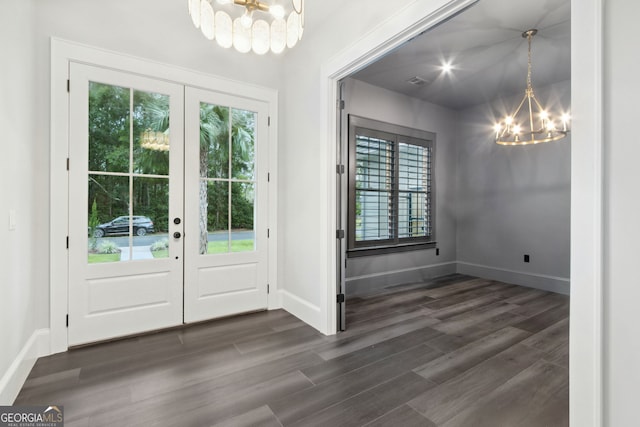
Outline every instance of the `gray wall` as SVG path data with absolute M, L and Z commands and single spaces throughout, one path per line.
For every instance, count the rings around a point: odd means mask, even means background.
M 382 255 L 366 256 L 348 259 L 346 273 L 348 295 L 362 294 L 387 285 L 418 281 L 455 272 L 456 247 L 455 198 L 456 155 L 455 140 L 456 113 L 451 110 L 370 85 L 354 79 L 346 79 L 344 89 L 345 113 L 435 133 L 436 137 L 435 148 L 435 186 L 435 233 L 441 255 L 435 256 L 435 249 L 430 249 Z
M 492 112 L 503 106 L 518 105 L 521 95 L 461 111 L 459 118 L 457 184 L 457 258 L 461 272 L 567 293 L 569 288 L 570 240 L 570 137 L 549 144 L 510 147 L 495 144 L 492 137 L 491 122 Z M 537 97 L 543 105 L 552 105 L 555 111 L 570 107 L 570 80 L 545 88 L 535 88 Z M 530 263 L 524 263 L 524 254 L 530 255 Z
M 391 284 L 406 283 L 457 272 L 564 293 L 569 293 L 570 221 L 570 136 L 558 142 L 533 146 L 507 147 L 494 144 L 491 127 L 493 114 L 506 106 L 518 105 L 520 95 L 457 112 L 389 91 L 349 78 L 345 84 L 346 113 L 429 131 L 436 133 L 436 237 L 441 256 L 436 256 L 433 249 L 347 259 L 347 293 L 352 296 L 372 291 Z M 570 106 L 570 82 L 566 81 L 547 87 L 536 88 L 536 95 L 544 103 L 559 111 Z M 531 256 L 529 264 L 523 261 L 525 253 Z

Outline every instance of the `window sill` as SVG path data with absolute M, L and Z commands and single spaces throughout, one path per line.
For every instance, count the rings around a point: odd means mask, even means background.
M 347 258 L 353 258 L 366 256 L 386 254 L 422 250 L 436 248 L 437 242 L 433 241 L 431 242 L 409 243 L 385 246 L 375 246 L 351 249 L 346 251 Z

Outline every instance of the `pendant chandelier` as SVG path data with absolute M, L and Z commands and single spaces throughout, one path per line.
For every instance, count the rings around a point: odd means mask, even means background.
M 169 151 L 170 148 L 169 135 L 163 132 L 152 131 L 151 129 L 147 129 L 140 135 L 140 146 L 143 148 L 156 151 Z
M 495 124 L 495 140 L 498 145 L 525 145 L 549 142 L 559 140 L 567 136 L 569 129 L 570 116 L 566 113 L 562 114 L 559 118 L 553 116 L 541 106 L 534 93 L 531 78 L 532 71 L 531 50 L 531 43 L 533 36 L 537 34 L 537 29 L 529 29 L 522 34 L 522 38 L 527 38 L 528 44 L 528 63 L 527 84 L 524 97 L 513 114 L 507 116 L 500 122 Z
M 199 28 L 207 39 L 216 41 L 221 47 L 226 48 L 234 47 L 238 51 L 244 53 L 252 51 L 257 54 L 266 54 L 269 50 L 277 54 L 282 52 L 286 47 L 293 48 L 302 37 L 304 26 L 304 0 L 271 0 L 267 1 L 253 0 L 188 0 L 189 13 L 196 28 Z

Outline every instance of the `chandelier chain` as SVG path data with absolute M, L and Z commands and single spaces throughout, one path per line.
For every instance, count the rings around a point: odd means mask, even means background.
M 531 46 L 533 34 L 532 35 L 530 31 L 527 36 L 528 44 L 528 66 L 527 83 L 527 87 L 530 91 L 532 88 L 532 65 Z

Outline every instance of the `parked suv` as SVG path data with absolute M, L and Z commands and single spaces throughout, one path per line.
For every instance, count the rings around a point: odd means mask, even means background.
M 109 222 L 98 225 L 94 231 L 94 237 L 102 237 L 108 234 L 129 234 L 129 224 L 130 216 L 120 216 Z M 149 233 L 154 233 L 154 225 L 151 219 L 145 216 L 133 216 L 133 233 L 138 236 L 143 236 Z

